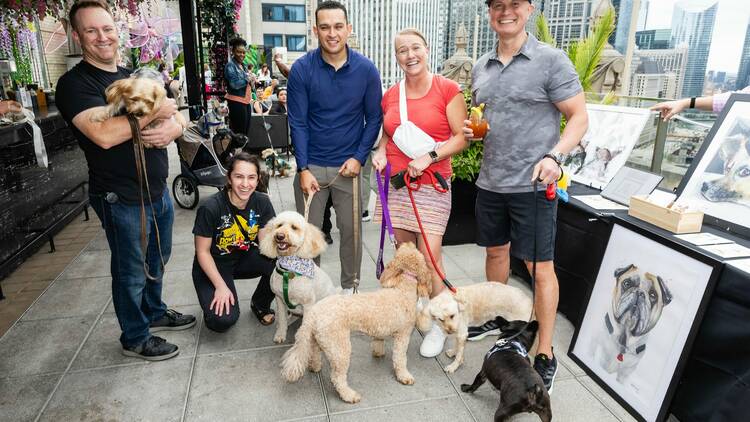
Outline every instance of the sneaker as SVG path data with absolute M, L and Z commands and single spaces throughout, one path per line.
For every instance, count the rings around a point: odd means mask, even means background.
M 196 318 L 192 315 L 183 315 L 183 314 L 168 308 L 163 317 L 158 320 L 151 323 L 150 326 L 150 331 L 153 333 L 161 331 L 175 331 L 184 330 L 193 327 L 196 323 Z
M 369 215 L 369 211 L 364 211 L 362 214 L 362 220 L 363 222 L 367 222 L 371 221 L 371 216 Z
M 179 354 L 179 347 L 168 342 L 163 338 L 156 336 L 151 336 L 141 345 L 131 348 L 123 347 L 122 352 L 124 356 L 140 358 L 149 361 L 160 361 L 169 359 Z
M 420 347 L 420 353 L 423 357 L 430 358 L 437 356 L 442 352 L 446 338 L 446 336 L 438 325 L 433 322 L 431 330 L 425 335 Z
M 488 336 L 500 335 L 501 331 L 494 319 L 493 319 L 480 326 L 473 326 L 468 328 L 468 335 L 467 340 L 472 341 L 478 341 Z
M 352 295 L 354 294 L 354 290 L 352 286 L 351 288 L 342 288 L 341 296 L 342 295 L 347 296 Z
M 332 237 L 330 233 L 324 233 L 324 238 L 326 243 L 330 245 L 331 243 L 332 245 L 333 241 Z
M 554 380 L 558 367 L 556 357 L 549 358 L 546 354 L 541 353 L 536 355 L 534 362 L 534 368 L 541 377 L 545 387 L 550 394 L 552 393 Z

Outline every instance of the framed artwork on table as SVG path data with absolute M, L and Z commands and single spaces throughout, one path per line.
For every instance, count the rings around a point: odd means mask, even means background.
M 666 421 L 670 404 L 719 272 L 719 263 L 691 249 L 669 241 L 624 220 L 616 219 L 582 322 L 574 334 L 568 354 L 577 363 L 603 388 L 636 418 L 642 421 Z
M 652 113 L 649 109 L 593 104 L 586 104 L 589 117 L 589 127 L 580 144 L 573 149 L 563 164 L 566 173 L 570 175 L 574 181 L 602 190 L 625 164 Z
M 745 235 L 750 234 L 750 94 L 733 94 L 706 137 L 699 151 L 677 189 L 678 196 L 677 203 L 701 210 L 706 214 L 707 222 Z

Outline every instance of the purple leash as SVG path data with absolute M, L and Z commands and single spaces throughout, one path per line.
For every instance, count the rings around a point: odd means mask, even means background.
M 381 229 L 378 258 L 376 264 L 376 276 L 379 280 L 384 268 L 383 258 L 384 250 L 385 232 L 387 227 L 391 243 L 395 248 L 396 244 L 395 236 L 390 218 L 390 214 L 388 208 L 388 182 L 390 178 L 391 167 L 389 163 L 387 163 L 384 172 L 384 176 L 381 182 L 381 172 L 378 170 L 376 175 L 379 195 L 382 209 L 382 216 Z

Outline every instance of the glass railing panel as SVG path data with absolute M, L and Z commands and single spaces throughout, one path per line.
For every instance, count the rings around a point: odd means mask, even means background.
M 658 171 L 664 178 L 660 186 L 665 189 L 672 189 L 676 188 L 692 163 L 702 144 L 716 119 L 715 114 L 700 112 L 683 113 L 666 123 L 666 137 L 662 153 L 661 167 Z

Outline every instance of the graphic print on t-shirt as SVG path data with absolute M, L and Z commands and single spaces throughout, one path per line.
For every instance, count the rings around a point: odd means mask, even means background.
M 216 237 L 215 245 L 222 256 L 230 253 L 235 249 L 243 247 L 256 239 L 259 228 L 257 220 L 258 216 L 254 210 L 250 210 L 248 219 L 245 219 L 241 214 L 236 215 L 236 220 L 229 214 L 221 216 L 221 225 L 217 227 L 218 233 Z M 245 239 L 243 232 L 237 224 L 238 221 L 250 239 Z

